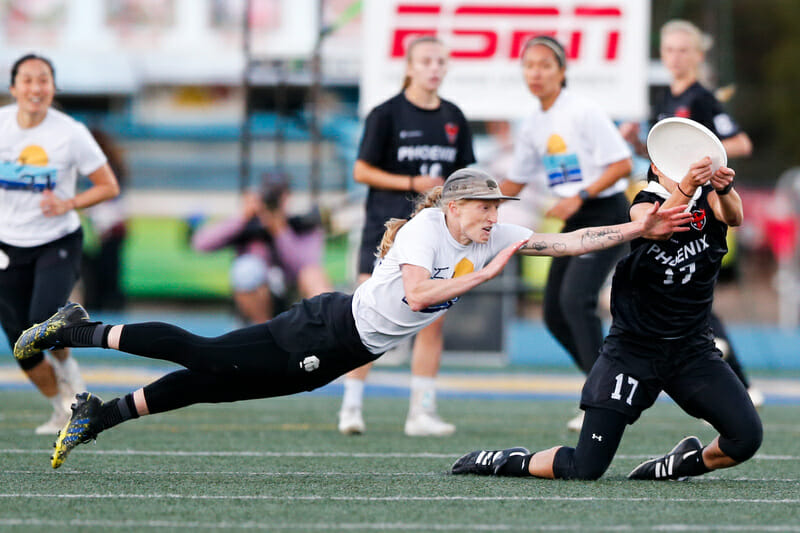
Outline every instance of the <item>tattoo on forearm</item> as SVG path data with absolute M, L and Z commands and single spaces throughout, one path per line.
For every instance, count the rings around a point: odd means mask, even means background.
M 598 229 L 591 229 L 586 231 L 581 239 L 582 245 L 585 247 L 590 244 L 600 242 L 610 242 L 615 245 L 618 243 L 623 241 L 623 235 L 618 229 L 608 228 L 600 228 Z
M 526 249 L 531 249 L 539 251 L 544 250 L 548 248 L 548 246 L 546 242 L 541 241 L 535 242 L 529 241 L 521 248 Z

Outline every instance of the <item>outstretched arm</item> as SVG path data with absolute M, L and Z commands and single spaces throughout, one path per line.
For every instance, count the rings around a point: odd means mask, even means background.
M 420 266 L 405 263 L 401 267 L 404 289 L 407 303 L 413 311 L 420 311 L 430 306 L 445 302 L 467 292 L 471 289 L 497 276 L 503 269 L 511 257 L 527 242 L 519 241 L 499 252 L 488 264 L 478 271 L 448 279 L 430 279 L 431 274 L 427 269 Z
M 668 238 L 673 232 L 688 231 L 686 225 L 692 216 L 688 213 L 684 213 L 682 206 L 659 210 L 659 205 L 656 201 L 641 219 L 617 225 L 584 228 L 572 232 L 559 234 L 540 234 L 534 233 L 524 246 L 520 249 L 520 253 L 527 255 L 542 255 L 558 257 L 579 255 L 612 247 L 639 237 L 657 240 Z

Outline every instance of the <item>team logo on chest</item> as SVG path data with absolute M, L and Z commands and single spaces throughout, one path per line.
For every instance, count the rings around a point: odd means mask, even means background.
M 685 106 L 681 106 L 676 109 L 674 113 L 675 118 L 676 117 L 687 118 L 691 118 L 691 113 L 689 108 Z
M 451 123 L 449 122 L 444 125 L 445 132 L 447 136 L 449 144 L 455 144 L 458 134 L 459 128 L 457 124 Z
M 700 231 L 705 227 L 707 219 L 705 209 L 697 209 L 692 211 L 691 216 L 692 214 L 690 225 L 693 229 Z

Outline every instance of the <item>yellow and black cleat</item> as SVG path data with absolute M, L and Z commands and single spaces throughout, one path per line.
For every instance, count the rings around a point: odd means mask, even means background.
M 48 319 L 25 330 L 16 341 L 13 352 L 16 359 L 21 361 L 27 359 L 43 350 L 62 346 L 62 342 L 57 334 L 65 327 L 79 324 L 83 322 L 89 322 L 89 316 L 85 309 L 78 303 L 68 303 Z
M 96 439 L 97 435 L 102 429 L 102 421 L 100 413 L 102 404 L 102 400 L 97 396 L 88 392 L 84 392 L 76 396 L 76 402 L 71 406 L 73 413 L 69 421 L 59 433 L 54 445 L 54 451 L 51 461 L 52 468 L 58 468 L 63 464 L 71 450 L 78 445 Z

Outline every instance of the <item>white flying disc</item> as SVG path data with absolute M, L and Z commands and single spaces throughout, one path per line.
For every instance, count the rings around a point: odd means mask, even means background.
M 650 158 L 657 168 L 665 175 L 674 181 L 679 182 L 687 173 L 691 165 L 707 156 L 712 159 L 712 172 L 716 172 L 719 167 L 727 165 L 727 154 L 721 142 L 712 131 L 696 121 L 679 117 L 670 117 L 660 121 L 651 128 L 647 138 L 647 147 Z

